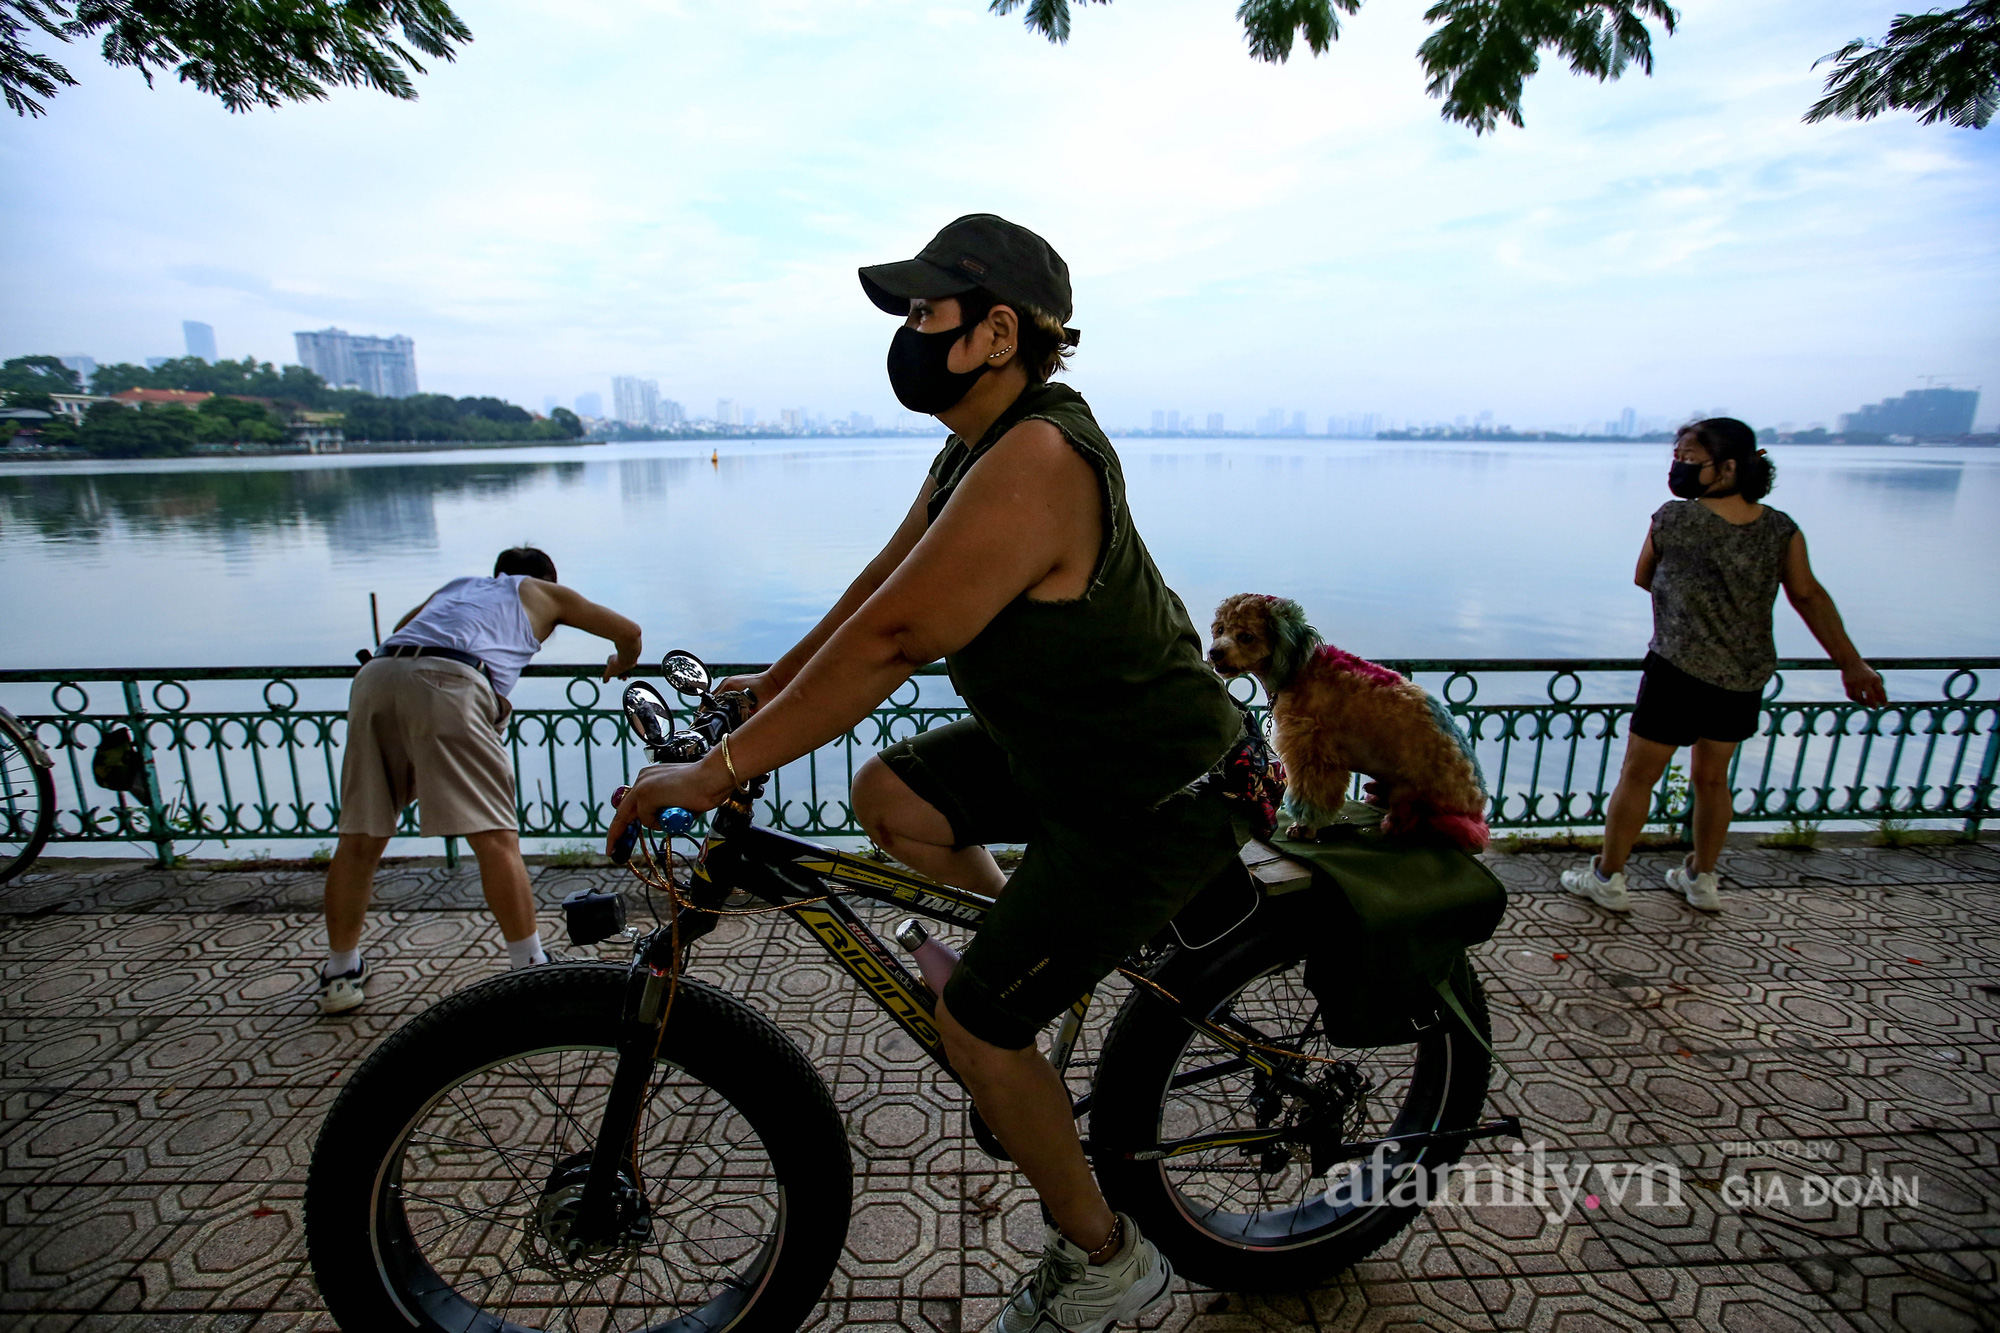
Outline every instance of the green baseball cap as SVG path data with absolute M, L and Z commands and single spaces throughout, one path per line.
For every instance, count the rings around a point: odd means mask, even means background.
M 992 214 L 972 214 L 959 217 L 940 231 L 913 259 L 860 268 L 859 277 L 866 294 L 880 309 L 900 317 L 908 315 L 910 299 L 950 297 L 981 287 L 1007 304 L 1027 304 L 1067 322 L 1073 312 L 1068 266 L 1045 240 L 1032 231 Z M 1075 347 L 1081 338 L 1078 329 L 1064 327 L 1065 343 Z

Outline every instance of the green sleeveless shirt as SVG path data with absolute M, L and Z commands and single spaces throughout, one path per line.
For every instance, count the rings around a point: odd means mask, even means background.
M 953 434 L 932 465 L 928 516 L 933 523 L 972 466 L 1016 424 L 1037 419 L 1053 424 L 1097 473 L 1102 493 L 1104 540 L 1092 581 L 1084 596 L 1068 601 L 1036 601 L 1023 593 L 1001 611 L 974 639 L 946 660 L 951 679 L 971 711 L 1009 758 L 1014 778 L 1039 805 L 1088 809 L 1153 805 L 1207 772 L 1241 735 L 1241 716 L 1203 656 L 1200 639 L 1179 597 L 1168 588 L 1130 519 L 1120 461 L 1081 396 L 1067 385 L 1032 385 L 995 421 L 975 446 Z

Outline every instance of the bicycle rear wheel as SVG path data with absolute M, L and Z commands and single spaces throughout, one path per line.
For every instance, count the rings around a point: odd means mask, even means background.
M 1329 1200 L 1326 1173 L 1340 1162 L 1339 1145 L 1398 1135 L 1471 1128 L 1479 1119 L 1491 1067 L 1486 1047 L 1448 1015 L 1410 1045 L 1362 1049 L 1334 1047 L 1319 1028 L 1317 1002 L 1304 984 L 1304 952 L 1313 932 L 1300 903 L 1269 899 L 1242 937 L 1202 951 L 1178 950 L 1154 977 L 1184 1008 L 1270 1045 L 1317 1058 L 1279 1058 L 1279 1078 L 1263 1075 L 1188 1023 L 1175 1007 L 1137 986 L 1108 1032 L 1095 1085 L 1090 1125 L 1093 1165 L 1112 1205 L 1129 1213 L 1186 1278 L 1218 1289 L 1245 1291 L 1294 1290 L 1320 1284 L 1388 1242 L 1414 1219 L 1422 1204 L 1393 1202 L 1394 1185 L 1418 1165 L 1434 1171 L 1458 1159 L 1464 1142 L 1446 1141 L 1388 1156 L 1389 1177 L 1355 1199 Z M 1272 1129 L 1296 1129 L 1288 1144 L 1220 1144 L 1173 1157 L 1145 1161 L 1141 1156 L 1180 1141 Z M 1466 969 L 1467 1010 L 1485 1034 L 1485 998 Z
M 26 725 L 4 710 L 0 710 L 0 883 L 5 883 L 26 870 L 36 860 L 54 829 L 55 796 L 52 772 Z
M 851 1163 L 842 1125 L 824 1085 L 795 1045 L 743 1003 L 700 983 L 683 980 L 659 1051 L 656 1071 L 638 1121 L 637 1150 L 619 1176 L 619 1237 L 577 1253 L 566 1245 L 613 1073 L 626 970 L 601 964 L 557 964 L 498 976 L 452 995 L 391 1035 L 356 1074 L 327 1117 L 311 1162 L 305 1209 L 309 1254 L 322 1297 L 343 1328 L 358 1333 L 397 1328 L 456 1333 L 463 1329 L 770 1333 L 798 1328 L 820 1299 L 844 1241 L 851 1203 Z

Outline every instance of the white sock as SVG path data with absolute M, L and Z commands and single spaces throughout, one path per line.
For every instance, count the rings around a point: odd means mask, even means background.
M 331 979 L 356 970 L 360 967 L 360 951 L 357 945 L 355 949 L 344 951 L 329 951 L 328 958 L 322 970 L 322 980 Z
M 535 932 L 519 940 L 507 941 L 505 946 L 509 956 L 511 969 L 519 969 L 548 962 L 539 938 L 539 933 Z

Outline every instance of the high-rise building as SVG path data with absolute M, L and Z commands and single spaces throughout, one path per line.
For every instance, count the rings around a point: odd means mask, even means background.
M 1303 436 L 1307 434 L 1306 414 L 1302 411 L 1294 413 L 1290 426 L 1285 430 L 1285 434 L 1295 436 Z
M 396 398 L 409 397 L 419 392 L 413 340 L 401 334 L 386 338 L 351 334 L 335 327 L 312 332 L 295 332 L 300 363 L 334 387 L 357 389 L 381 397 Z
M 183 321 L 183 331 L 187 355 L 212 363 L 218 359 L 213 327 L 206 322 Z
M 658 381 L 627 376 L 619 376 L 612 379 L 614 418 L 628 424 L 644 427 L 655 426 L 659 408 Z
M 1627 407 L 1621 412 L 1617 434 L 1628 437 L 1638 434 L 1636 413 L 1633 408 Z
M 714 419 L 717 425 L 724 426 L 737 426 L 740 420 L 737 405 L 734 400 L 724 398 L 717 401 Z
M 576 396 L 573 406 L 579 417 L 601 418 L 603 414 L 602 396 L 595 392 L 587 392 Z
M 1156 409 L 1151 412 L 1151 430 L 1156 431 L 1163 431 L 1166 427 L 1166 414 L 1164 410 Z
M 1223 413 L 1210 413 L 1207 417 L 1207 430 L 1214 433 L 1222 433 L 1225 428 L 1225 418 Z
M 1865 406 L 1840 418 L 1840 430 L 1844 433 L 1869 433 L 1917 437 L 1963 435 L 1971 432 L 1980 395 L 1979 391 L 1947 388 L 1928 388 L 1907 392 L 1899 398 Z
M 872 432 L 875 428 L 875 422 L 872 415 L 862 413 L 858 411 L 851 411 L 847 424 L 850 432 L 858 434 Z
M 653 424 L 664 427 L 676 427 L 684 424 L 686 419 L 682 405 L 675 400 L 661 399 L 658 405 L 658 410 Z
M 85 391 L 89 390 L 91 380 L 97 371 L 98 363 L 90 356 L 81 353 L 59 357 L 60 362 L 79 376 Z
M 1256 421 L 1256 433 L 1260 435 L 1277 435 L 1282 433 L 1284 425 L 1284 416 L 1282 410 L 1274 408 Z

